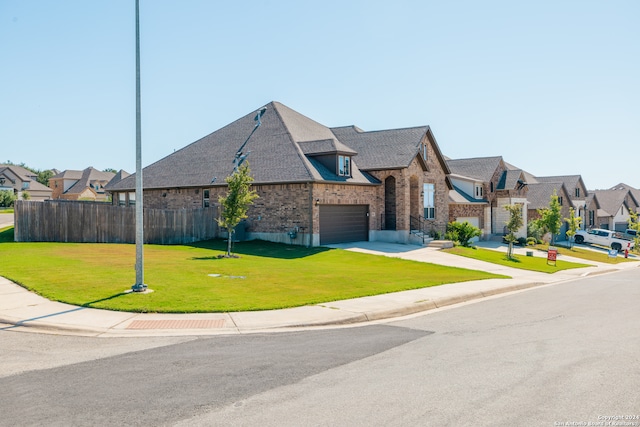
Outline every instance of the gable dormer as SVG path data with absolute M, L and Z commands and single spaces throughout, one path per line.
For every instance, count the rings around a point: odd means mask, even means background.
M 334 139 L 325 139 L 327 140 L 307 141 L 298 143 L 304 155 L 321 163 L 326 168 L 337 176 L 347 178 L 352 177 L 352 157 L 358 153 L 345 145 Z

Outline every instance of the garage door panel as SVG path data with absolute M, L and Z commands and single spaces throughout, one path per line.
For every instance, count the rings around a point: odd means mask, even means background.
M 368 240 L 368 205 L 322 205 L 320 208 L 320 244 L 325 244 L 342 243 Z

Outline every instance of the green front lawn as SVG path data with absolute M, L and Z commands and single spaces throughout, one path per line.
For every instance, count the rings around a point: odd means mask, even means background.
M 135 244 L 13 243 L 13 227 L 0 231 L 0 275 L 5 277 L 47 298 L 81 306 L 139 312 L 219 312 L 274 309 L 299 306 L 473 280 L 503 277 L 488 273 L 327 248 L 309 248 L 258 241 L 237 243 L 233 249 L 241 258 L 217 258 L 225 253 L 226 243 L 218 240 L 189 245 L 144 245 L 145 281 L 154 292 L 146 294 L 125 293 L 135 281 Z
M 558 254 L 583 259 L 589 261 L 593 261 L 614 264 L 625 262 L 638 261 L 637 254 L 630 254 L 631 258 L 625 259 L 622 253 L 615 258 L 609 257 L 608 253 L 591 250 L 577 246 L 573 246 L 571 249 L 564 247 L 558 247 Z M 533 248 L 544 251 L 548 250 L 549 245 L 535 245 Z
M 534 271 L 548 273 L 554 273 L 558 271 L 575 268 L 589 267 L 589 265 L 558 260 L 555 265 L 549 264 L 546 258 L 538 257 L 530 257 L 518 255 L 510 259 L 507 257 L 506 253 L 494 250 L 475 248 L 468 248 L 460 246 L 443 250 L 449 253 L 505 266 Z

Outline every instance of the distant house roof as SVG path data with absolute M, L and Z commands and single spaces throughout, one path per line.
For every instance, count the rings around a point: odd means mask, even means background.
M 611 190 L 625 190 L 623 189 L 629 190 L 635 199 L 636 201 L 640 202 L 640 190 L 624 183 L 621 183 L 611 188 Z
M 77 180 L 64 194 L 82 194 L 87 188 L 91 188 L 94 192 L 98 192 L 94 184 L 97 182 L 107 183 L 112 180 L 115 175 L 113 172 L 103 172 L 91 167 L 89 167 L 82 171 L 67 170 L 51 178 L 62 179 Z
M 542 209 L 548 207 L 550 202 L 551 196 L 556 192 L 557 196 L 562 197 L 566 194 L 566 188 L 562 182 L 544 182 L 540 183 L 528 184 L 527 200 L 529 201 L 528 209 Z
M 636 209 L 638 205 L 638 201 L 631 192 L 629 189 L 618 189 L 616 190 L 594 190 L 589 193 L 596 196 L 599 203 L 600 208 L 603 212 L 598 214 L 601 216 L 615 216 L 620 207 L 626 204 L 626 200 L 627 196 L 631 196 L 631 200 L 635 203 L 635 206 L 626 206 L 629 208 Z
M 497 156 L 493 157 L 488 157 L 447 160 L 447 164 L 452 174 L 455 174 L 469 177 L 481 182 L 489 182 L 500 165 L 503 160 L 501 156 Z
M 0 175 L 8 177 L 12 184 L 5 182 L 4 187 L 13 187 L 17 190 L 24 190 L 35 195 L 38 195 L 47 197 L 51 195 L 52 191 L 50 188 L 37 181 L 37 174 L 23 167 L 15 165 L 0 164 Z M 22 185 L 17 186 L 16 179 L 28 183 L 28 188 L 23 188 Z M 12 175 L 17 179 L 10 178 Z
M 331 181 L 359 184 L 379 184 L 378 180 L 366 172 L 372 170 L 405 167 L 418 155 L 421 142 L 426 134 L 432 138 L 428 127 L 371 132 L 365 132 L 354 126 L 331 129 L 318 123 L 278 102 L 272 102 L 267 105 L 259 127 L 251 137 L 244 150 L 252 152 L 248 158 L 255 184 L 287 182 Z M 255 127 L 255 112 L 253 112 L 144 168 L 144 188 L 198 187 L 224 183 L 224 178 L 233 172 L 233 160 L 237 151 Z M 330 153 L 353 155 L 351 177 L 341 177 L 315 158 Z M 108 191 L 129 190 L 135 188 L 135 174 L 107 186 Z
M 583 194 L 577 199 L 585 199 L 587 194 L 586 195 L 586 190 L 587 188 L 581 176 L 582 175 L 565 175 L 561 176 L 557 176 L 535 177 L 540 182 L 563 182 L 569 193 L 573 198 L 574 194 L 570 190 L 577 188 L 584 188 L 585 190 L 585 194 Z

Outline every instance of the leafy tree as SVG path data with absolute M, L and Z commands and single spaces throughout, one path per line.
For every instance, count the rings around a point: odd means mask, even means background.
M 9 207 L 13 206 L 14 202 L 16 199 L 16 197 L 13 191 L 9 190 L 1 190 L 0 193 L 0 207 Z
M 628 224 L 629 229 L 636 230 L 640 234 L 640 220 L 638 212 L 630 210 L 630 218 Z M 636 236 L 634 239 L 634 251 L 640 251 L 640 235 L 636 234 Z
M 234 228 L 239 224 L 242 219 L 247 218 L 247 213 L 248 209 L 255 199 L 259 197 L 255 191 L 250 189 L 253 179 L 250 175 L 250 169 L 248 163 L 246 163 L 225 179 L 229 187 L 226 196 L 220 196 L 219 201 L 221 205 L 221 210 L 220 217 L 217 221 L 219 225 L 227 230 L 228 236 L 227 257 L 231 256 L 232 245 Z
M 555 237 L 559 232 L 562 225 L 561 205 L 560 205 L 556 190 L 550 198 L 550 205 L 546 208 L 536 210 L 541 217 L 536 221 L 545 232 L 550 232 L 552 236 L 551 241 L 552 245 L 555 241 Z
M 575 209 L 571 206 L 569 218 L 565 218 L 568 224 L 568 229 L 566 233 L 569 239 L 569 246 L 572 247 L 573 239 L 577 231 L 580 227 L 582 222 L 582 218 L 575 215 Z
M 116 169 L 110 168 L 106 168 L 102 171 L 105 172 L 109 172 L 114 173 L 114 174 L 118 172 Z
M 508 252 L 507 254 L 508 258 L 513 258 L 513 243 L 517 241 L 515 234 L 524 224 L 522 212 L 522 205 L 519 204 L 507 205 L 503 207 L 509 212 L 509 219 L 506 223 L 506 227 L 509 232 L 505 239 L 509 242 Z
M 46 186 L 48 186 L 49 179 L 54 175 L 53 171 L 49 170 L 45 170 L 41 171 L 38 171 L 37 182 L 38 182 Z
M 465 247 L 470 247 L 470 241 L 472 238 L 481 236 L 481 230 L 473 225 L 466 221 L 461 223 L 459 222 L 450 222 L 447 226 L 447 238 L 450 240 L 457 241 L 461 245 Z
M 31 197 L 29 192 L 25 191 L 23 191 L 21 195 L 22 199 L 25 200 L 30 200 Z

